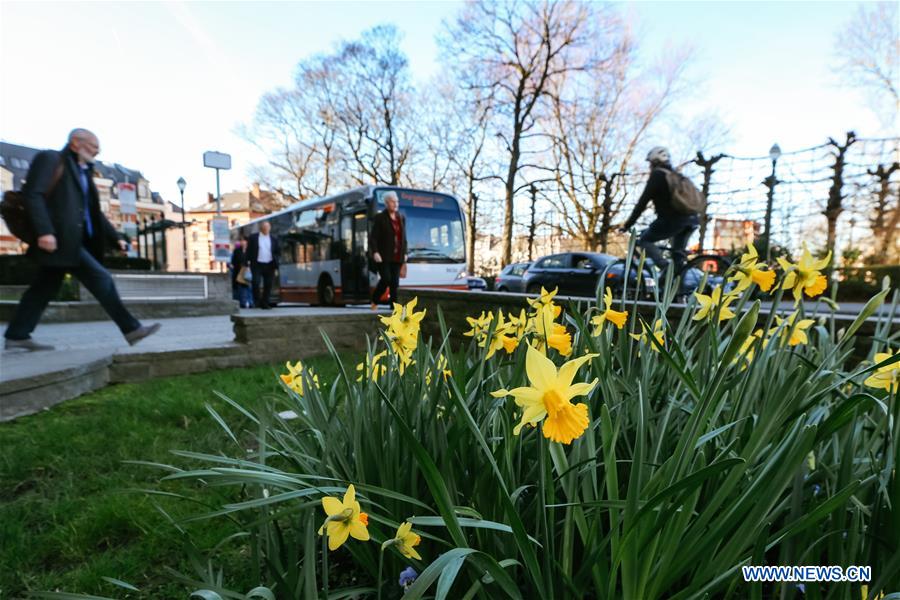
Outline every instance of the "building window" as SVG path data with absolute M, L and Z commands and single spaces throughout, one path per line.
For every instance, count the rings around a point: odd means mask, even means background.
M 193 259 L 194 261 L 198 261 L 199 259 L 199 252 L 195 250 L 194 252 L 193 250 Z
M 193 232 L 192 233 L 192 238 L 193 242 L 197 242 L 199 238 L 198 234 L 199 233 L 195 231 Z

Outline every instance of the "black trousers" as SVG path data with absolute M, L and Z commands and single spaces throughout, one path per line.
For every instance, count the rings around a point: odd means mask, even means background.
M 275 268 L 275 262 L 267 263 L 252 263 L 251 267 L 252 277 L 252 287 L 255 306 L 262 308 L 269 308 L 269 300 L 273 283 Z M 260 284 L 262 284 L 262 290 L 260 294 Z
M 34 281 L 23 295 L 5 332 L 5 339 L 20 340 L 29 339 L 48 303 L 57 295 L 65 275 L 68 271 L 83 283 L 117 325 L 123 334 L 127 334 L 139 328 L 140 323 L 127 309 L 123 304 L 110 274 L 83 246 L 80 251 L 80 264 L 75 267 L 41 267 Z
M 373 293 L 372 302 L 376 304 L 380 303 L 380 300 L 386 289 L 390 290 L 389 297 L 391 305 L 397 302 L 397 291 L 399 286 L 400 272 L 402 264 L 394 262 L 383 262 L 378 264 L 380 279 Z
M 687 215 L 674 218 L 662 219 L 658 218 L 651 223 L 647 229 L 642 232 L 636 243 L 638 247 L 644 249 L 648 258 L 652 259 L 658 268 L 664 270 L 668 264 L 656 242 L 667 240 L 671 240 L 671 254 L 673 258 L 676 274 L 686 263 L 687 255 L 686 248 L 689 239 L 699 225 L 699 217 L 695 215 Z

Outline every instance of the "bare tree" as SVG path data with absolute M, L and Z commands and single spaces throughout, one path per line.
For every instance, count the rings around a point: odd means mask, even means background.
M 552 138 L 553 169 L 557 195 L 551 198 L 561 217 L 560 227 L 563 234 L 581 240 L 586 248 L 607 250 L 609 230 L 625 196 L 624 176 L 637 148 L 645 139 L 647 132 L 683 88 L 683 73 L 690 56 L 687 51 L 675 52 L 648 72 L 637 71 L 635 42 L 623 24 L 609 34 L 619 37 L 615 44 L 616 52 L 602 66 L 591 71 L 586 86 L 582 86 L 572 77 L 556 82 L 548 94 L 550 98 L 546 127 Z
M 839 58 L 839 69 L 849 82 L 867 91 L 872 107 L 888 128 L 896 128 L 898 112 L 900 105 L 900 30 L 897 2 L 862 3 L 854 16 L 838 34 L 835 41 L 835 52 Z
M 343 88 L 337 99 L 336 113 L 345 147 L 349 170 L 358 183 L 381 183 L 396 185 L 401 183 L 404 168 L 410 158 L 414 136 L 410 124 L 412 113 L 410 102 L 413 92 L 409 77 L 408 61 L 399 46 L 401 35 L 393 25 L 380 25 L 364 33 L 360 41 L 346 42 L 339 49 L 337 60 L 342 67 L 340 81 Z
M 400 35 L 393 26 L 379 26 L 364 33 L 359 40 L 342 42 L 333 53 L 314 56 L 298 64 L 293 88 L 276 90 L 262 96 L 253 123 L 239 130 L 242 135 L 262 150 L 268 158 L 266 165 L 256 165 L 256 173 L 265 173 L 268 181 L 284 183 L 289 181 L 301 198 L 325 195 L 336 185 L 372 183 L 397 184 L 409 181 L 404 172 L 412 156 L 415 125 L 411 103 L 414 93 L 409 78 L 407 59 L 400 49 Z
M 900 190 L 894 192 L 892 201 L 891 184 L 890 179 L 895 172 L 900 171 L 900 163 L 895 162 L 888 166 L 879 164 L 875 170 L 868 169 L 867 173 L 875 178 L 877 186 L 873 194 L 873 209 L 870 221 L 872 230 L 878 245 L 873 258 L 875 264 L 888 264 L 891 259 L 896 260 L 897 243 L 900 238 Z
M 536 128 L 537 112 L 551 85 L 568 74 L 589 69 L 600 61 L 596 52 L 603 47 L 596 33 L 597 15 L 604 9 L 594 4 L 565 1 L 556 2 L 532 0 L 499 3 L 488 0 L 477 0 L 466 5 L 453 24 L 449 25 L 442 40 L 445 61 L 455 72 L 462 88 L 472 91 L 477 90 L 492 98 L 494 128 L 502 143 L 505 156 L 505 172 L 496 174 L 504 189 L 503 245 L 502 260 L 507 264 L 511 259 L 516 193 L 531 183 L 520 183 L 520 172 L 529 166 L 522 159 L 529 151 L 529 143 L 541 133 Z
M 844 180 L 844 169 L 846 165 L 846 157 L 848 149 L 858 140 L 855 133 L 851 131 L 846 133 L 846 139 L 843 144 L 830 137 L 827 144 L 834 149 L 831 153 L 834 158 L 832 181 L 828 196 L 826 207 L 822 214 L 827 218 L 826 251 L 832 253 L 831 262 L 829 268 L 835 263 L 833 253 L 835 248 L 837 225 L 838 220 L 844 209 L 843 202 L 845 195 L 843 190 Z
M 238 129 L 239 134 L 252 143 L 267 155 L 268 159 L 265 165 L 257 165 L 254 170 L 256 176 L 273 188 L 285 187 L 288 182 L 300 199 L 327 194 L 331 183 L 335 149 L 335 132 L 329 111 L 312 96 L 298 91 L 280 89 L 266 94 L 260 100 L 253 123 Z

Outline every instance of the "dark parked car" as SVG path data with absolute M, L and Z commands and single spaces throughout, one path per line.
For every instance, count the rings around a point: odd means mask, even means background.
M 621 293 L 624 281 L 625 262 L 621 259 L 617 259 L 606 271 L 606 286 L 612 289 L 614 295 Z M 644 266 L 643 273 L 643 279 L 640 292 L 643 299 L 652 298 L 657 282 L 652 270 L 652 261 L 647 261 Z M 634 292 L 637 287 L 638 280 L 637 273 L 637 265 L 632 263 L 628 280 L 628 297 L 634 297 Z
M 485 279 L 478 277 L 471 276 L 467 278 L 468 288 L 470 291 L 475 290 L 479 291 L 483 291 L 487 290 L 487 284 Z
M 620 259 L 606 254 L 583 252 L 572 252 L 552 255 L 538 260 L 528 270 L 524 276 L 527 293 L 539 293 L 542 286 L 549 291 L 557 287 L 559 294 L 566 295 L 592 297 L 596 295 L 601 278 L 608 267 Z M 655 286 L 655 282 L 647 271 L 644 281 L 645 286 Z M 619 282 L 622 277 L 623 267 L 619 273 Z M 607 275 L 609 283 L 615 280 Z M 637 281 L 635 273 L 633 280 Z
M 525 292 L 524 276 L 527 270 L 532 263 L 530 262 L 520 262 L 507 265 L 495 279 L 494 289 L 501 292 Z

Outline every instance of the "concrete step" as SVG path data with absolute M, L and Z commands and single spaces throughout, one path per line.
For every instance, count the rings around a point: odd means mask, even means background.
M 161 332 L 143 344 L 133 348 L 123 347 L 114 326 L 108 322 L 55 325 L 56 329 L 79 328 L 81 335 L 94 337 L 103 332 L 111 337 L 100 345 L 85 348 L 76 340 L 50 336 L 47 341 L 62 343 L 58 351 L 47 353 L 19 354 L 4 353 L 0 365 L 0 422 L 34 413 L 109 384 L 142 381 L 156 378 L 267 364 L 281 371 L 284 362 L 304 359 L 328 352 L 322 334 L 327 335 L 337 350 L 363 352 L 367 349 L 367 336 L 378 335 L 378 314 L 360 310 L 297 307 L 262 311 L 246 310 L 230 317 L 236 340 L 228 342 L 227 322 L 211 326 L 219 318 L 164 320 Z
M 109 383 L 109 373 L 108 368 L 111 362 L 111 356 L 104 354 L 82 355 L 69 366 L 63 367 L 58 365 L 56 370 L 0 382 L 0 422 L 35 413 L 49 408 L 57 404 L 103 387 Z
M 229 299 L 195 299 L 170 301 L 161 300 L 125 301 L 125 304 L 137 319 L 152 319 L 220 315 L 228 315 L 237 311 L 237 303 Z M 41 319 L 41 323 L 57 323 L 98 321 L 109 319 L 102 307 L 95 301 L 81 301 L 77 302 L 50 302 Z M 3 300 L 0 304 L 0 321 L 9 322 L 18 303 L 17 301 Z

